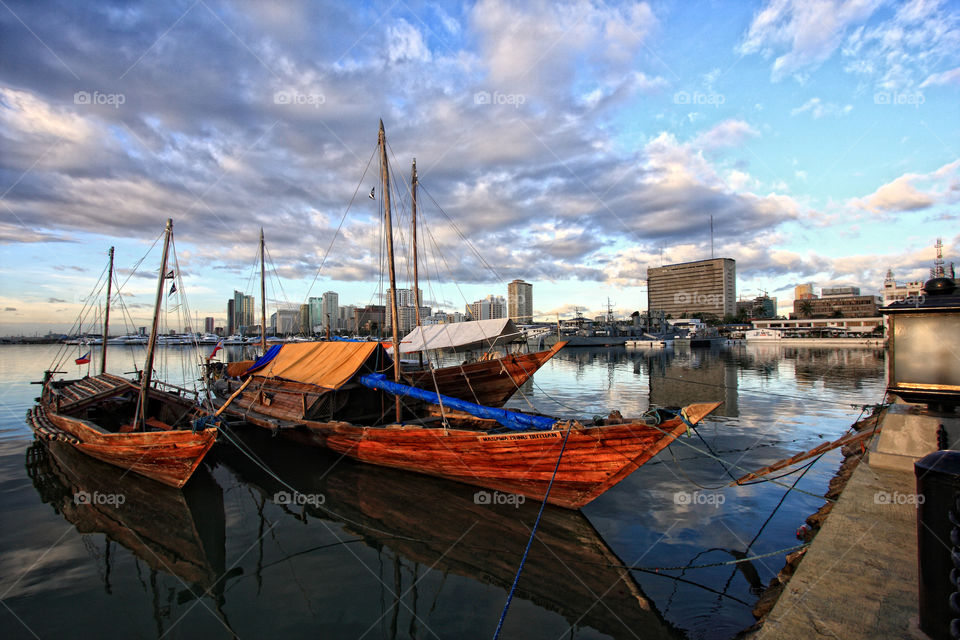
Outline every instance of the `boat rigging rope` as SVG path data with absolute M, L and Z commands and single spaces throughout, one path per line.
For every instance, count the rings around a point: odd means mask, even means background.
M 304 303 L 308 302 L 310 294 L 323 268 L 336 240 L 339 235 L 347 215 L 353 205 L 368 170 L 378 149 L 379 148 L 375 148 L 370 157 L 355 191 L 342 215 L 337 227 L 324 254 L 313 280 L 308 288 L 304 298 Z
M 574 423 L 572 420 L 567 423 L 567 428 L 555 466 L 554 470 L 549 482 L 537 517 L 535 521 L 529 538 L 503 610 L 500 617 L 493 639 L 499 638 L 505 618 L 509 608 L 531 547 L 544 510 L 564 453 L 566 444 Z

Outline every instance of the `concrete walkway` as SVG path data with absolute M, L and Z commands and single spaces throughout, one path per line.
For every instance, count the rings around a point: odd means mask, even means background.
M 764 640 L 810 638 L 874 639 L 879 638 L 925 638 L 917 628 L 918 594 L 917 546 L 917 507 L 907 497 L 916 493 L 914 474 L 909 472 L 872 468 L 865 460 L 857 467 L 840 497 L 761 629 L 750 637 Z

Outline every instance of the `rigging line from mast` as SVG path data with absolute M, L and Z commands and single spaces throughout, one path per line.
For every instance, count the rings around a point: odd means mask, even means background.
M 77 315 L 70 328 L 68 335 L 81 334 L 83 325 L 87 317 L 93 312 L 94 308 L 92 302 L 95 298 L 99 298 L 103 285 L 101 282 L 106 272 L 107 267 L 105 266 L 94 286 L 93 291 L 84 298 L 83 305 Z M 56 371 L 65 363 L 69 360 L 70 345 L 63 344 L 57 351 L 50 367 L 51 371 Z
M 504 280 L 493 266 L 486 262 L 482 255 L 472 242 L 466 237 L 453 220 L 437 202 L 426 187 L 420 187 L 427 195 L 441 213 L 447 220 L 457 234 L 467 245 L 478 259 L 482 265 L 489 269 L 494 276 L 500 281 Z
M 345 221 L 347 215 L 354 203 L 363 183 L 363 182 L 378 149 L 375 147 L 359 181 L 356 189 L 342 215 L 338 225 L 322 258 L 319 266 L 313 280 L 308 288 L 305 298 L 305 303 L 309 298 L 310 294 L 322 270 Z

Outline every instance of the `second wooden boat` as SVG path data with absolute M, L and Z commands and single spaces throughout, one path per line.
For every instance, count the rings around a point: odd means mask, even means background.
M 54 379 L 55 371 L 48 371 L 45 375 L 40 403 L 28 412 L 27 419 L 37 435 L 43 439 L 66 442 L 89 456 L 176 488 L 183 487 L 216 440 L 216 427 L 195 427 L 197 420 L 206 414 L 196 402 L 179 390 L 161 389 L 152 384 L 153 363 L 159 325 L 159 313 L 167 279 L 171 277 L 167 270 L 173 223 L 167 220 L 152 326 L 143 369 L 137 383 L 106 372 L 106 344 L 103 348 L 100 375 L 67 381 Z M 110 284 L 108 279 L 104 335 L 108 335 Z M 109 272 L 112 278 L 112 249 Z

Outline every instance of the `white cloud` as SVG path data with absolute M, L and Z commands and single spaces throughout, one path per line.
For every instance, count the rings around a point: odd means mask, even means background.
M 895 5 L 896 10 L 892 17 L 869 26 L 862 26 L 852 32 L 842 51 L 847 71 L 861 75 L 875 83 L 878 88 L 889 91 L 904 91 L 952 80 L 951 71 L 938 70 L 944 62 L 952 59 L 956 65 L 956 55 L 960 45 L 960 25 L 956 11 L 938 0 L 912 0 Z
M 929 86 L 952 85 L 956 85 L 960 86 L 960 67 L 959 67 L 946 71 L 932 74 L 926 78 L 920 86 L 922 88 Z
M 432 56 L 419 31 L 405 20 L 401 19 L 394 24 L 389 26 L 387 30 L 388 41 L 387 46 L 389 60 L 394 63 L 403 61 L 422 62 L 429 62 Z
M 492 84 L 505 90 L 541 96 L 551 95 L 568 86 L 581 74 L 593 80 L 632 71 L 631 64 L 648 34 L 658 23 L 648 3 L 636 3 L 626 10 L 584 0 L 556 4 L 544 0 L 528 3 L 511 2 L 507 0 L 482 0 L 473 7 L 470 24 L 477 33 Z
M 736 147 L 741 145 L 749 138 L 757 137 L 761 134 L 744 120 L 728 119 L 718 124 L 709 130 L 698 135 L 693 141 L 694 146 L 710 150 L 727 147 Z
M 794 116 L 803 113 L 809 113 L 815 119 L 819 119 L 826 116 L 843 116 L 848 115 L 852 112 L 853 106 L 848 104 L 842 107 L 833 103 L 823 103 L 820 98 L 815 97 L 810 99 L 801 106 L 791 110 L 791 115 Z
M 817 68 L 833 54 L 842 43 L 848 29 L 867 20 L 881 4 L 883 0 L 821 0 L 814 2 L 803 0 L 770 0 L 767 5 L 755 15 L 747 34 L 738 47 L 740 52 L 745 54 L 760 53 L 768 57 L 786 49 L 775 58 L 772 70 L 772 78 L 777 81 L 788 75 Z
M 910 211 L 925 209 L 938 204 L 953 204 L 960 201 L 960 160 L 955 160 L 928 174 L 907 173 L 878 188 L 874 193 L 862 198 L 852 200 L 851 204 L 855 207 L 874 212 L 887 212 Z

